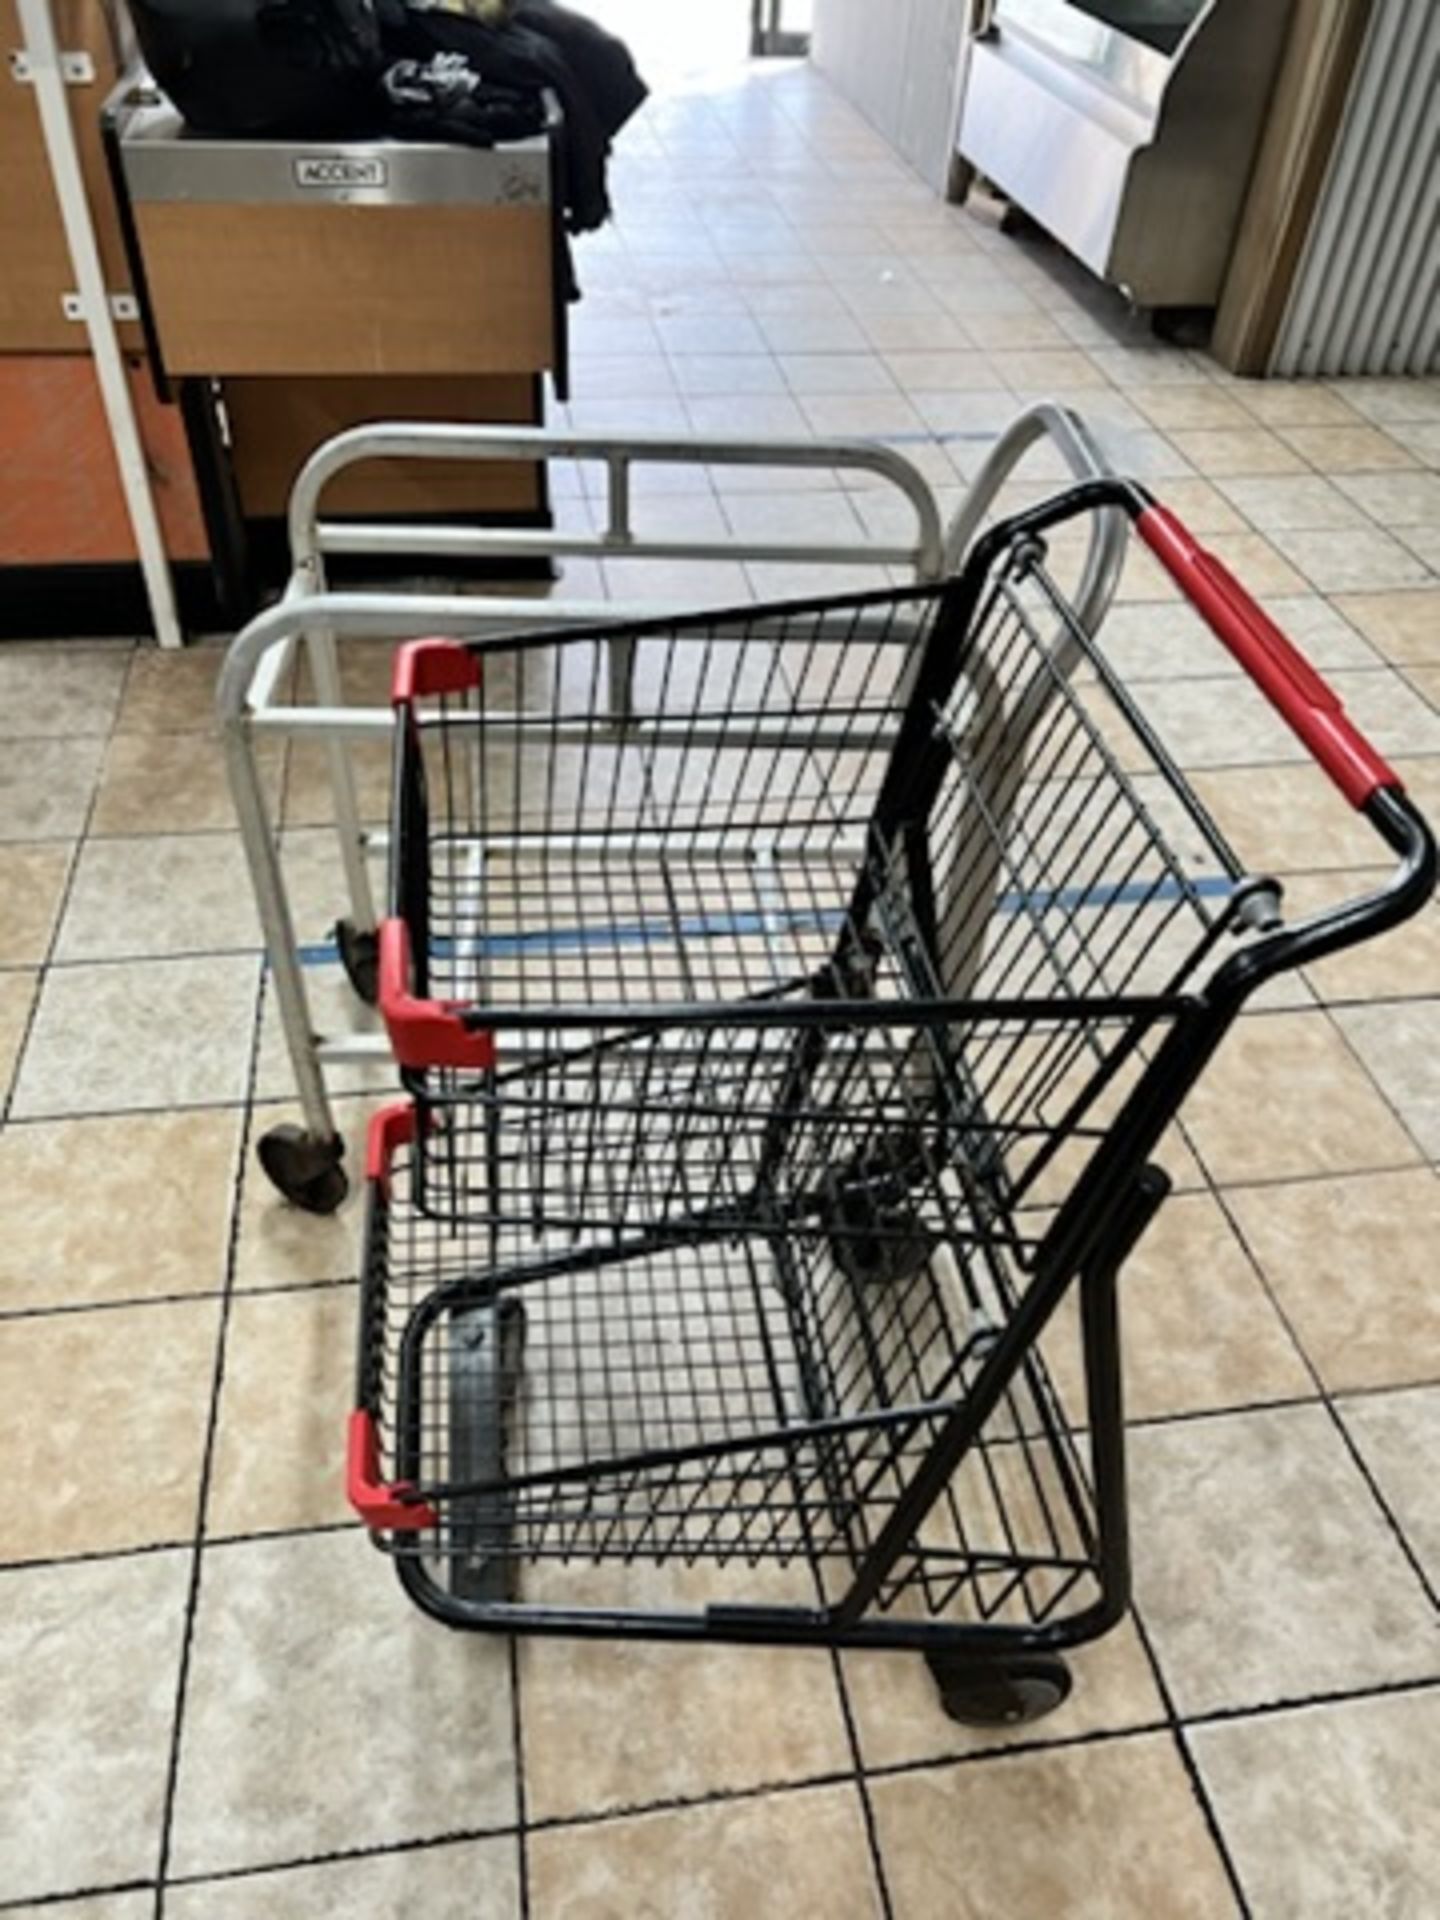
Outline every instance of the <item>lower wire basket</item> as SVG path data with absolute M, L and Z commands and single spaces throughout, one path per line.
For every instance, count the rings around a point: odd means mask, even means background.
M 437 1220 L 414 1204 L 416 1110 L 401 1106 L 376 1116 L 372 1132 L 358 1406 L 352 1432 L 351 1497 L 424 1605 L 458 1625 L 546 1626 L 559 1606 L 572 1629 L 721 1632 L 753 1637 L 912 1646 L 917 1623 L 1065 1644 L 1068 1623 L 1088 1617 L 1100 1598 L 1099 1530 L 1079 1425 L 1067 1423 L 1039 1351 L 1026 1350 L 983 1428 L 895 1551 L 892 1523 L 966 1400 L 1016 1303 L 1015 1283 L 994 1249 L 958 1230 L 950 1174 L 917 1143 L 884 1140 L 832 1170 L 807 1204 L 767 1224 L 759 1206 L 609 1237 Z M 617 1612 L 604 1563 L 676 1573 L 642 1592 L 685 1597 L 683 1617 L 668 1603 Z M 459 1130 L 482 1121 L 463 1106 L 448 1119 Z

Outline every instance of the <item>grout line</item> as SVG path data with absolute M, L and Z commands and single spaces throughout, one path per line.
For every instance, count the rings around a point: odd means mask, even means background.
M 1185 1716 L 1181 1724 L 1190 1729 L 1229 1724 L 1253 1719 L 1268 1720 L 1288 1714 L 1361 1704 L 1373 1700 L 1431 1694 L 1440 1695 L 1440 1666 L 1433 1674 L 1402 1680 L 1379 1682 L 1363 1687 L 1330 1689 L 1302 1697 L 1286 1698 L 1253 1705 L 1214 1708 Z
M 1345 1421 L 1336 1399 L 1342 1396 L 1330 1388 L 1278 1294 L 1273 1289 L 1258 1253 L 1252 1248 L 1241 1222 L 1220 1192 L 1215 1197 L 1231 1229 L 1260 1280 L 1260 1284 L 1316 1387 L 1316 1398 L 1330 1420 L 1423 1591 L 1433 1607 L 1440 1608 L 1440 1595 Z M 1430 1383 L 1417 1382 L 1391 1385 L 1370 1391 L 1396 1392 L 1409 1391 Z M 1362 1397 L 1359 1393 L 1342 1397 Z
M 519 1639 L 513 1633 L 509 1638 L 509 1663 L 517 1823 L 517 1868 L 519 1887 L 519 1920 L 530 1920 L 531 1908 L 529 1882 L 528 1817 Z
M 483 1841 L 508 1838 L 517 1835 L 516 1827 L 503 1826 L 464 1828 L 444 1833 L 372 1846 L 333 1850 L 207 1873 L 176 1874 L 167 1878 L 166 1887 L 218 1886 L 265 1879 L 303 1869 L 435 1852 Z
M 195 1530 L 191 1544 L 192 1561 L 176 1687 L 175 1709 L 160 1825 L 154 1920 L 163 1920 L 185 1713 L 204 1560 L 206 1513 L 216 1451 L 230 1313 L 234 1294 L 251 1130 L 242 1124 L 237 1142 L 224 1289 L 217 1330 L 210 1401 L 196 1506 Z M 265 979 L 262 971 L 255 987 L 247 1081 L 247 1099 L 252 1103 L 258 1069 L 265 1000 Z
M 1250 1906 L 1219 1818 L 1190 1745 L 1185 1737 L 1183 1724 L 1154 1639 L 1138 1607 L 1131 1605 L 1130 1614 L 1163 1706 L 1172 1742 L 1187 1776 L 1192 1795 L 1198 1806 L 1243 1920 L 1249 1920 Z
M 63 1917 L 65 1913 L 82 1902 L 154 1892 L 153 1881 L 132 1879 L 120 1882 L 99 1883 L 59 1892 L 0 1899 L 0 1913 L 16 1912 L 23 1915 L 44 1909 L 55 1909 Z
M 0 1131 L 11 1123 L 14 1105 L 50 971 L 54 965 L 56 952 L 73 892 L 85 842 L 98 800 L 104 756 L 103 749 L 92 780 L 79 833 L 69 840 L 72 850 L 43 956 L 34 970 L 34 990 L 3 1098 L 0 1102 Z

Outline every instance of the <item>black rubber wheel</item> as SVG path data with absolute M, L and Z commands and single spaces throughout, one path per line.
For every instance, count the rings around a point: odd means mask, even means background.
M 336 924 L 334 935 L 342 964 L 352 989 L 363 1003 L 373 1007 L 378 1003 L 379 985 L 379 944 L 377 931 L 358 931 L 351 920 L 343 919 Z
M 947 1715 L 962 1725 L 985 1728 L 1002 1728 L 1032 1723 L 1055 1711 L 1068 1698 L 1073 1682 L 1066 1663 L 1055 1655 L 1032 1655 L 1001 1662 L 972 1662 L 948 1656 L 929 1656 L 928 1662 Z
M 1005 208 L 1000 218 L 999 229 L 1002 235 L 1012 238 L 1023 239 L 1038 237 L 1042 230 L 1034 220 L 1020 207 L 1011 201 Z
M 298 1126 L 287 1124 L 273 1128 L 258 1141 L 257 1154 L 264 1172 L 280 1193 L 296 1207 L 321 1216 L 335 1212 L 347 1196 L 349 1184 L 342 1165 L 344 1142 L 338 1135 L 326 1141 Z
M 867 1283 L 896 1283 L 908 1278 L 925 1266 L 934 1244 L 909 1199 L 911 1181 L 924 1175 L 919 1143 L 900 1133 L 877 1140 L 868 1150 L 828 1174 L 824 1183 L 825 1203 L 824 1218 L 833 1259 L 850 1280 Z

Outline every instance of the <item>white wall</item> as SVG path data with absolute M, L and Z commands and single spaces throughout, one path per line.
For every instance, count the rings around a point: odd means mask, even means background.
M 943 193 L 950 168 L 956 101 L 957 69 L 970 0 L 815 0 L 812 59 L 840 91 L 880 130 L 926 181 Z

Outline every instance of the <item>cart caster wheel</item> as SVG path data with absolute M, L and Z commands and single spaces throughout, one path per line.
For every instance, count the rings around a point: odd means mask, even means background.
M 999 230 L 1005 237 L 1019 239 L 1032 239 L 1038 237 L 1042 231 L 1037 222 L 1019 206 L 1012 202 L 1005 207 L 999 222 Z
M 1072 1679 L 1068 1666 L 1056 1655 L 1033 1655 L 1008 1661 L 984 1663 L 941 1655 L 926 1657 L 946 1714 L 960 1724 L 986 1728 L 1017 1726 L 1037 1721 L 1059 1708 L 1070 1695 Z
M 838 1267 L 852 1281 L 868 1283 L 899 1283 L 921 1270 L 929 1259 L 933 1242 L 910 1202 L 907 1168 L 919 1160 L 920 1148 L 901 1134 L 878 1141 L 874 1148 L 828 1174 L 824 1184 L 827 1205 L 824 1218 L 832 1255 Z
M 281 1194 L 299 1209 L 319 1215 L 335 1213 L 347 1195 L 349 1184 L 341 1163 L 345 1146 L 339 1135 L 326 1141 L 298 1126 L 286 1124 L 273 1128 L 258 1141 L 257 1154 L 264 1172 Z
M 359 931 L 349 919 L 342 919 L 336 924 L 334 935 L 343 967 L 352 989 L 364 1005 L 375 1006 L 379 1001 L 379 944 L 377 931 Z

